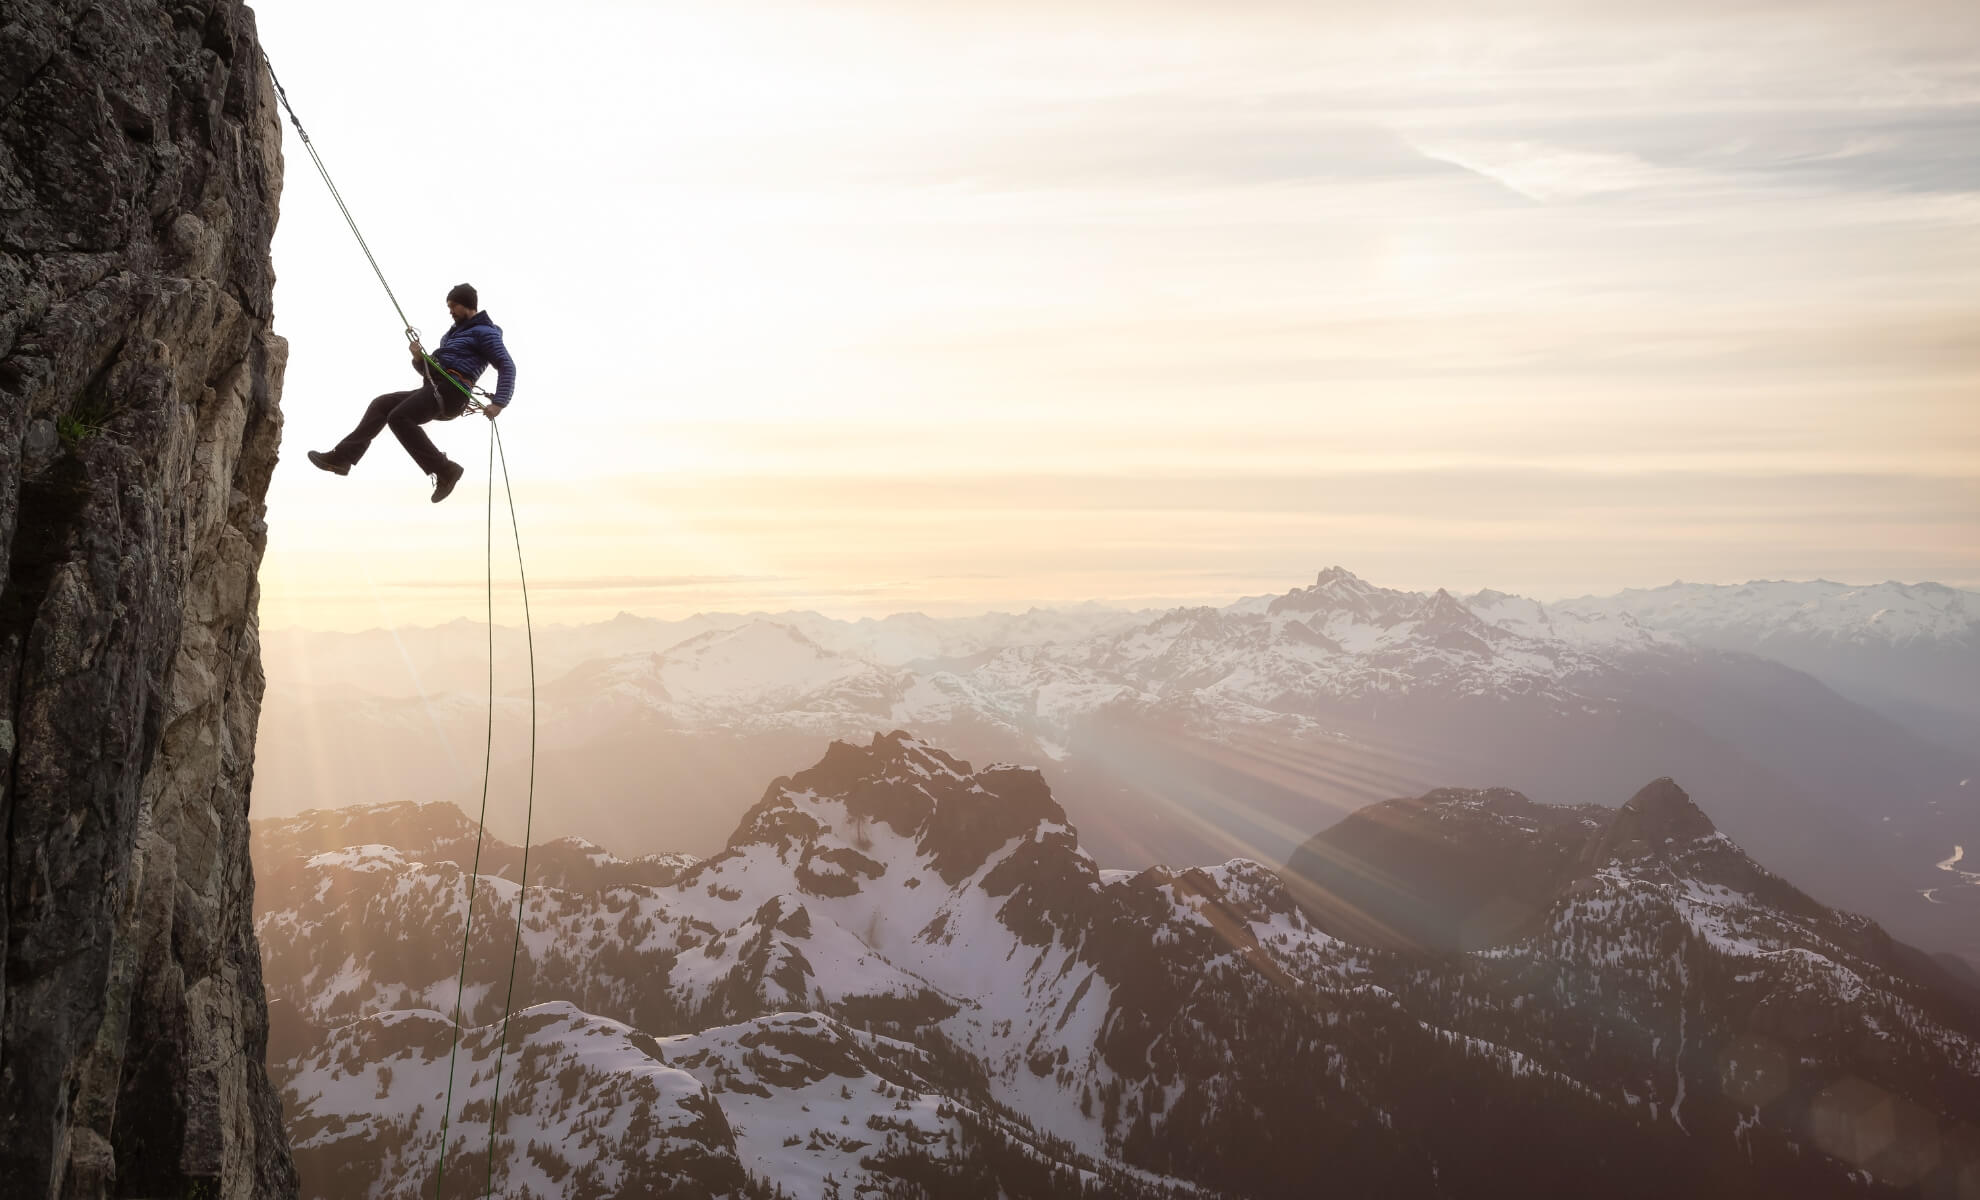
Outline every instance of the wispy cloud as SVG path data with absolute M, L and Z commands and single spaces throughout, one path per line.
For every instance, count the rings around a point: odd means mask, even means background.
M 1421 145 L 1417 148 L 1428 158 L 1462 167 L 1493 181 L 1522 196 L 1538 202 L 1571 201 L 1609 193 L 1656 189 L 1669 191 L 1698 190 L 1708 181 L 1696 172 L 1656 167 L 1631 154 L 1582 151 L 1528 141 L 1503 142 L 1459 140 Z

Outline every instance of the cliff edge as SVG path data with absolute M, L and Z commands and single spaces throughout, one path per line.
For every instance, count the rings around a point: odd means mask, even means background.
M 265 544 L 264 496 L 277 453 L 285 343 L 271 332 L 271 243 L 282 176 L 280 130 L 250 11 L 231 0 L 11 0 L 0 20 L 0 552 L 8 566 L 0 604 L 0 1032 L 0 1174 L 9 1197 L 293 1197 L 297 1191 L 277 1100 L 265 1074 L 266 1013 L 258 949 L 252 930 L 247 801 L 261 692 L 256 573 Z

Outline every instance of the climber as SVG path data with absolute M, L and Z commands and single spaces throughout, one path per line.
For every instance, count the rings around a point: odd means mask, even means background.
M 478 306 L 477 289 L 465 282 L 448 291 L 446 300 L 453 323 L 430 358 L 440 369 L 437 373 L 416 338 L 410 345 L 413 366 L 424 379 L 415 389 L 381 395 L 371 402 L 356 428 L 329 452 L 308 451 L 308 461 L 323 470 L 344 476 L 360 460 L 374 437 L 388 425 L 416 464 L 435 481 L 431 500 L 437 504 L 451 493 L 465 470 L 438 450 L 421 426 L 432 420 L 452 420 L 466 411 L 474 383 L 491 363 L 498 371 L 498 389 L 480 411 L 493 421 L 512 398 L 515 366 L 503 343 L 501 330 Z

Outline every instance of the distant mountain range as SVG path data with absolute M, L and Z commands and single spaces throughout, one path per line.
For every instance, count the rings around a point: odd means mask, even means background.
M 1980 995 L 1972 980 L 1755 865 L 1668 779 L 1621 805 L 1552 811 L 1510 792 L 1443 791 L 1366 810 L 1307 846 L 1318 867 L 1288 884 L 1258 862 L 1103 871 L 1036 770 L 966 763 L 904 733 L 832 747 L 815 766 L 773 783 L 714 856 L 623 859 L 571 839 L 535 848 L 490 1178 L 488 1122 L 521 855 L 512 845 L 482 849 L 445 1196 L 570 1197 L 1029 1197 L 1971 1196 L 1980 1181 Z M 270 1073 L 283 1089 L 305 1196 L 432 1196 L 473 828 L 453 806 L 396 804 L 257 823 L 258 919 L 271 1011 Z M 1438 930 L 1463 928 L 1468 949 L 1434 948 Z M 1357 874 L 1381 876 L 1376 890 L 1339 886 Z M 1420 938 L 1361 936 L 1414 927 Z
M 1706 644 L 1703 629 L 1858 630 L 1850 644 L 1882 662 L 1956 658 L 1973 642 L 1965 592 L 1898 585 L 1883 599 L 1825 584 L 1753 585 L 1748 597 L 1690 588 L 1549 605 L 1487 590 L 1467 597 L 1380 588 L 1334 567 L 1306 587 L 1225 605 L 1149 614 L 1090 609 L 940 620 L 914 616 L 844 623 L 808 613 L 653 622 L 632 618 L 540 635 L 539 777 L 550 829 L 637 851 L 716 849 L 766 774 L 799 769 L 829 740 L 904 727 L 978 760 L 1039 762 L 1097 860 L 1116 867 L 1243 857 L 1282 863 L 1315 831 L 1372 802 L 1452 783 L 1511 787 L 1546 803 L 1625 795 L 1643 778 L 1680 773 L 1729 833 L 1772 868 L 1809 880 L 1821 899 L 1870 913 L 1912 940 L 1980 958 L 1980 886 L 1938 866 L 1959 847 L 1980 847 L 1980 753 L 1909 727 L 1772 658 Z M 359 799 L 473 799 L 487 732 L 485 628 L 460 625 L 394 634 L 273 636 L 256 774 L 255 811 L 270 816 Z M 498 663 L 496 812 L 515 812 L 527 735 L 525 679 L 507 656 Z M 406 663 L 419 668 L 423 694 L 377 681 L 408 678 Z M 1798 607 L 1775 589 L 1802 590 Z
M 1553 607 L 1574 613 L 1630 616 L 1647 627 L 1673 632 L 1700 646 L 1740 651 L 1771 658 L 1813 675 L 1842 694 L 1923 735 L 1970 752 L 1980 741 L 1980 593 L 1929 583 L 1910 585 L 1892 582 L 1860 587 L 1825 581 L 1806 583 L 1765 581 L 1735 586 L 1674 583 L 1663 588 L 1625 591 L 1613 597 L 1573 600 Z

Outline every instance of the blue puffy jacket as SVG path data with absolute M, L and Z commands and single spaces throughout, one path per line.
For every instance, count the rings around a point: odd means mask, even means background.
M 506 406 L 512 397 L 515 374 L 514 363 L 503 342 L 501 330 L 484 311 L 454 322 L 431 355 L 441 365 L 461 375 L 471 383 L 478 380 L 488 366 L 493 365 L 498 370 L 498 385 L 491 402 L 497 406 Z

